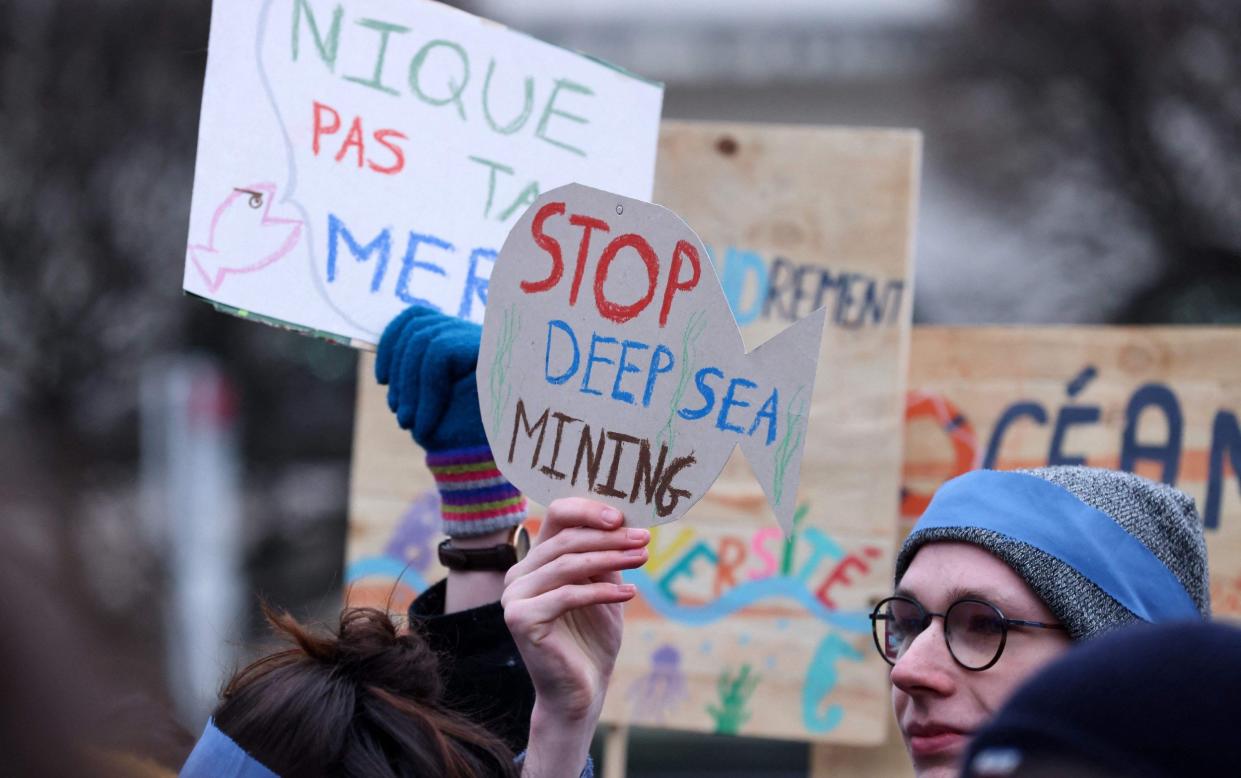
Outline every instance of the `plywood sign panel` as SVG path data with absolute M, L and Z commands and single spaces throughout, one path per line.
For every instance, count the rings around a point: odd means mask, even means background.
M 676 729 L 849 743 L 880 743 L 889 717 L 886 666 L 874 653 L 866 615 L 873 601 L 888 591 L 898 508 L 904 375 L 909 328 L 911 252 L 920 149 L 919 136 L 910 132 L 664 122 L 653 200 L 680 215 L 704 241 L 749 350 L 820 307 L 827 311 L 791 534 L 782 536 L 761 487 L 742 457 L 734 454 L 711 490 L 678 523 L 655 529 L 649 564 L 626 576 L 640 591 L 626 611 L 626 637 L 604 713 L 605 720 Z M 397 576 L 405 571 L 391 604 L 399 610 L 418 589 L 442 575 L 432 560 L 435 539 L 433 484 L 412 441 L 397 428 L 364 359 L 360 368 L 348 569 L 353 601 L 387 602 Z
M 1241 619 L 1241 448 L 1241 330 L 1233 328 L 917 328 L 911 357 L 902 518 L 906 532 L 940 482 L 973 467 L 1008 469 L 1056 464 L 1079 464 L 1128 470 L 1178 486 L 1194 498 L 1205 525 L 1215 613 Z

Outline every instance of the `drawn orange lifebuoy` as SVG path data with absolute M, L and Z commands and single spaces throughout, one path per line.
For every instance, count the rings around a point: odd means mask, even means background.
M 907 393 L 905 417 L 906 426 L 915 419 L 929 417 L 946 433 L 953 448 L 954 458 L 951 469 L 944 480 L 960 475 L 976 467 L 978 443 L 971 424 L 959 408 L 938 393 L 913 389 Z M 901 517 L 907 521 L 916 520 L 929 505 L 933 492 L 917 492 L 902 484 L 901 495 Z

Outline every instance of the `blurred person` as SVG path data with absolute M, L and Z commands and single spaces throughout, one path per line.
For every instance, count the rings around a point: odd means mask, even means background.
M 36 554 L 9 526 L 0 530 L 0 618 L 8 627 L 0 635 L 0 774 L 24 778 L 53 778 L 80 775 L 114 778 L 171 777 L 194 740 L 177 725 L 168 709 L 147 693 L 139 682 L 112 666 L 119 652 L 113 641 L 97 633 L 81 599 L 66 596 L 55 574 L 35 559 Z
M 944 484 L 901 547 L 896 563 L 894 595 L 880 602 L 871 614 L 876 649 L 891 666 L 893 712 L 919 777 L 956 775 L 971 735 L 988 722 L 1017 686 L 1076 642 L 1087 640 L 1127 625 L 1207 618 L 1210 610 L 1205 542 L 1193 500 L 1176 489 L 1126 473 L 1074 465 L 1013 472 L 973 471 Z
M 1241 629 L 1228 625 L 1184 622 L 1132 628 L 1092 641 L 1066 653 L 1028 680 L 972 742 L 963 765 L 965 778 L 1176 778 L 1183 775 L 1220 776 L 1235 774 L 1241 764 L 1241 739 L 1236 738 L 1237 708 L 1241 693 Z

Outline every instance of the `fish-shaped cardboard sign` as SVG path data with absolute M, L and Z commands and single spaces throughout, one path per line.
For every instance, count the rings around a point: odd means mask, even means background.
M 477 373 L 481 412 L 488 439 L 503 474 L 529 497 L 544 504 L 562 496 L 588 496 L 620 508 L 631 525 L 647 526 L 671 522 L 685 513 L 717 479 L 734 447 L 740 445 L 785 532 L 791 528 L 825 312 L 814 312 L 748 354 L 704 244 L 684 221 L 667 208 L 573 183 L 543 194 L 514 225 L 497 259 L 491 278 Z

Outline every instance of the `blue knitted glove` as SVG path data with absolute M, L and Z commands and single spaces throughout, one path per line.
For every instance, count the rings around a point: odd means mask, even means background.
M 445 532 L 451 536 L 481 535 L 516 525 L 525 519 L 525 498 L 499 473 L 488 445 L 481 418 L 475 373 L 482 332 L 480 326 L 416 305 L 402 312 L 387 326 L 379 342 L 376 361 L 376 377 L 380 384 L 388 384 L 388 403 L 402 429 L 408 429 L 416 442 L 428 452 L 427 460 L 440 490 Z
M 400 314 L 386 327 L 379 344 L 376 363 L 376 377 L 381 384 L 388 383 L 388 403 L 402 428 L 409 430 L 417 443 L 429 452 L 488 445 L 479 411 L 475 369 L 481 337 L 480 326 L 415 305 Z

